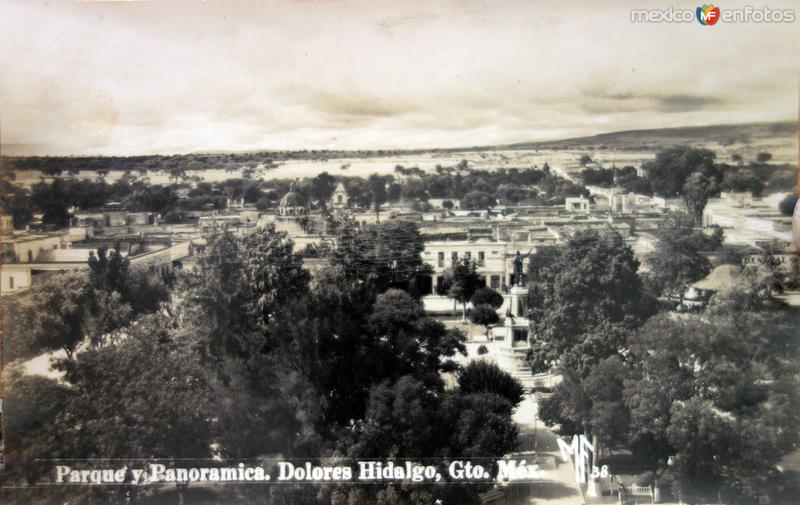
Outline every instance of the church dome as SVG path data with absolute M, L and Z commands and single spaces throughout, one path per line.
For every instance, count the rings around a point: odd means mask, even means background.
M 304 205 L 303 198 L 299 194 L 295 192 L 290 190 L 286 195 L 284 195 L 280 201 L 280 207 L 299 207 Z

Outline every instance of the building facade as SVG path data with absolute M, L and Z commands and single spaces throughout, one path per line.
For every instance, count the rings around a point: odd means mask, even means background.
M 339 182 L 334 191 L 332 195 L 331 202 L 331 207 L 335 210 L 340 210 L 348 208 L 349 202 L 349 197 L 347 191 L 342 182 Z
M 523 257 L 523 272 L 527 270 L 528 258 L 533 249 L 529 246 L 524 249 L 517 249 L 514 242 L 479 239 L 474 241 L 426 241 L 422 256 L 423 262 L 432 268 L 430 282 L 422 282 L 430 287 L 423 288 L 423 292 L 437 292 L 437 288 L 441 289 L 446 274 L 452 269 L 453 265 L 464 259 L 475 261 L 478 272 L 485 278 L 486 286 L 501 292 L 508 292 L 509 288 L 515 284 L 514 273 L 514 260 L 519 250 Z

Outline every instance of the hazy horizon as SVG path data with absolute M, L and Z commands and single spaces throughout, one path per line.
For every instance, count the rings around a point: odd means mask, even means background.
M 796 120 L 798 93 L 796 46 L 800 46 L 798 24 L 638 24 L 630 22 L 630 9 L 643 7 L 640 2 L 571 2 L 568 9 L 557 1 L 454 1 L 431 5 L 421 2 L 386 2 L 305 0 L 294 2 L 82 2 L 68 3 L 8 1 L 0 13 L 0 64 L 9 71 L 0 73 L 0 139 L 3 155 L 122 155 L 317 149 L 350 150 L 459 148 L 566 139 L 620 131 Z M 795 7 L 789 2 L 769 2 L 770 9 Z M 723 8 L 743 7 L 750 2 L 726 2 Z M 697 7 L 677 2 L 676 9 Z
M 417 147 L 413 146 L 398 147 L 344 148 L 317 148 L 313 147 L 292 149 L 271 148 L 233 149 L 204 150 L 181 152 L 163 152 L 120 154 L 28 154 L 22 151 L 18 153 L 13 150 L 16 146 L 2 145 L 2 153 L 0 153 L 3 157 L 37 157 L 41 156 L 56 157 L 74 157 L 93 156 L 112 157 L 159 156 L 217 154 L 237 154 L 265 152 L 329 151 L 354 152 L 399 151 L 434 151 L 438 150 L 449 151 L 470 150 L 478 148 L 502 148 L 526 143 L 537 144 L 556 144 L 567 141 L 574 141 L 608 135 L 622 135 L 626 133 L 656 131 L 660 128 L 644 128 L 635 130 L 625 130 L 603 131 L 583 136 L 546 139 L 505 143 L 501 144 Z M 681 130 L 695 128 L 731 127 L 781 124 L 788 123 L 796 124 L 798 119 L 785 119 L 772 121 L 756 121 L 748 123 L 739 123 L 675 126 L 660 129 L 667 130 Z M 10 147 L 12 152 L 5 152 Z

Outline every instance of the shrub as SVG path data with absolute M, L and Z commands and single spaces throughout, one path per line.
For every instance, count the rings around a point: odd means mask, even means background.
M 519 381 L 493 363 L 482 361 L 476 361 L 469 364 L 461 370 L 458 376 L 459 389 L 465 394 L 478 393 L 493 393 L 506 399 L 515 406 L 521 402 L 523 395 L 523 388 Z
M 503 296 L 493 289 L 484 286 L 476 291 L 471 298 L 472 306 L 485 305 L 490 305 L 496 309 L 501 307 L 504 301 Z

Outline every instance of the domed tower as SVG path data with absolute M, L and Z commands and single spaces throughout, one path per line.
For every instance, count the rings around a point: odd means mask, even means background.
M 279 203 L 278 210 L 280 216 L 291 216 L 304 215 L 306 212 L 305 202 L 302 196 L 298 193 L 294 191 L 294 184 L 291 184 L 289 192 L 282 197 Z

